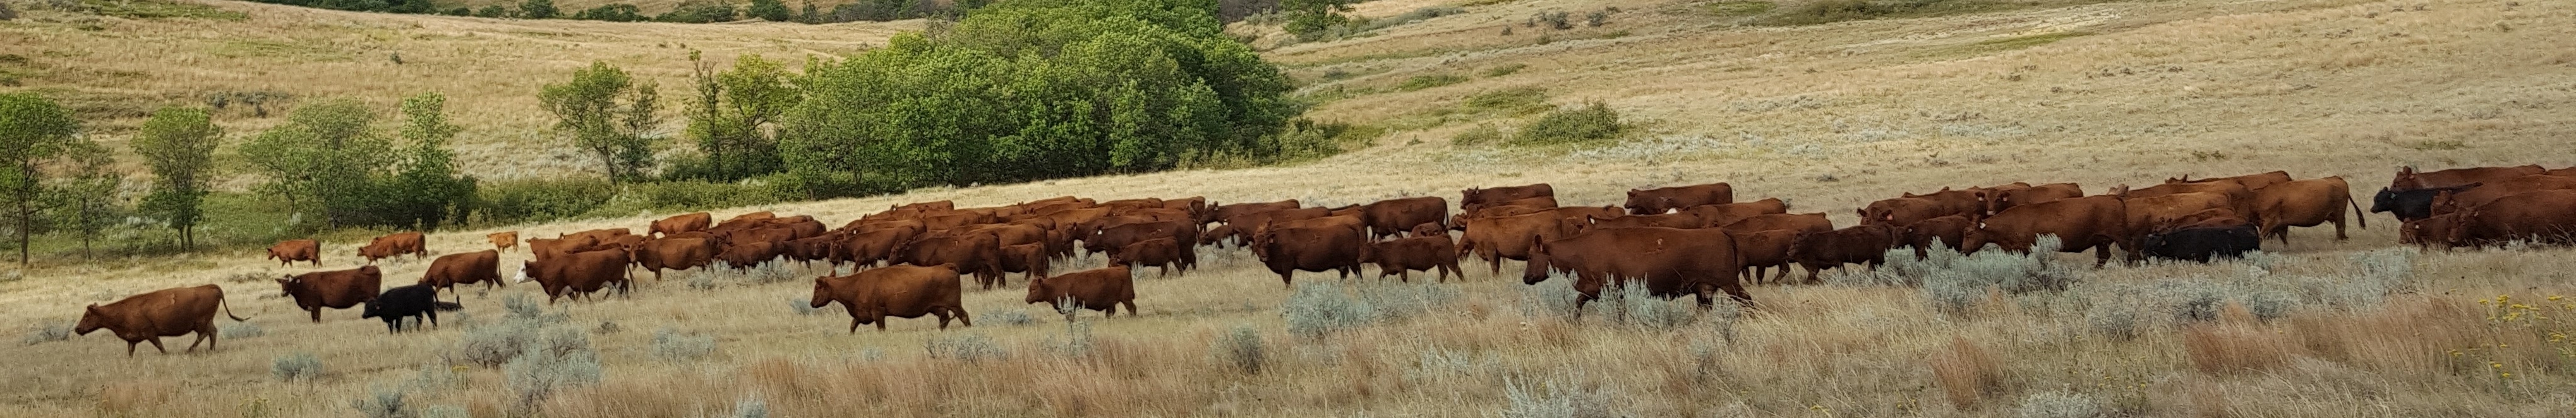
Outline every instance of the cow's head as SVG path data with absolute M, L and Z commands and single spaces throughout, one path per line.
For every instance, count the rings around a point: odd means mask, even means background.
M 809 302 L 809 307 L 814 308 L 821 308 L 828 305 L 833 302 L 832 293 L 833 286 L 831 280 L 832 276 L 819 276 L 815 281 L 814 289 Z
M 99 329 L 106 327 L 109 320 L 97 304 L 90 304 L 85 309 L 84 315 L 79 319 L 74 329 L 75 335 L 86 335 Z
M 382 299 L 370 299 L 363 302 L 362 311 L 362 318 L 376 318 L 386 316 L 382 308 L 379 303 Z
M 1029 288 L 1023 302 L 1030 304 L 1055 301 L 1058 292 L 1051 288 L 1044 278 L 1032 278 L 1028 283 Z
M 522 267 L 514 277 L 512 281 L 515 283 L 523 283 L 532 280 L 532 272 L 535 268 L 533 259 L 532 261 L 523 261 Z
M 300 277 L 293 275 L 288 275 L 283 278 L 275 280 L 280 285 L 283 292 L 291 295 L 296 293 L 301 288 L 303 283 L 300 281 Z
M 1528 262 L 1525 267 L 1523 280 L 1525 285 L 1535 285 L 1546 280 L 1553 269 L 1551 259 L 1547 252 L 1546 245 L 1544 238 L 1534 237 L 1528 251 Z

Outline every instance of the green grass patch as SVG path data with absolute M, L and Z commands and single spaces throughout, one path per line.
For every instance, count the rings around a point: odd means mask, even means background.
M 1414 76 L 1409 78 L 1398 85 L 1397 89 L 1401 91 L 1413 91 L 1461 83 L 1469 80 L 1467 77 L 1449 74 L 1432 74 Z
M 332 61 L 353 59 L 352 55 L 345 52 L 315 45 L 326 42 L 293 42 L 270 40 L 250 39 L 252 40 L 229 40 L 211 50 L 212 54 L 229 58 L 263 57 L 268 58 L 287 58 L 311 61 Z
M 1451 140 L 1452 145 L 1456 147 L 1468 147 L 1501 142 L 1507 138 L 1506 134 L 1499 128 L 1491 124 L 1480 124 L 1475 127 L 1454 135 Z
M 2029 48 L 2077 37 L 2094 35 L 2090 32 L 2078 31 L 2070 31 L 1988 40 L 1966 45 L 1954 46 L 1937 50 L 1924 55 L 1935 56 L 1977 56 Z
M 2085 0 L 2063 1 L 2041 0 L 2020 1 L 2004 0 L 1820 0 L 1772 10 L 1749 19 L 1747 23 L 1765 26 L 1797 26 L 1863 20 L 1930 17 L 2081 4 L 2098 3 L 2106 0 Z
M 1769 1 L 1719 1 L 1705 4 L 1703 7 L 1710 13 L 1719 17 L 1749 17 L 1771 12 L 1777 8 L 1776 3 Z
M 1414 130 L 1431 128 L 1461 122 L 1500 118 L 1511 118 L 1546 112 L 1555 108 L 1546 102 L 1547 96 L 1545 90 L 1537 87 L 1518 87 L 1481 92 L 1471 96 L 1454 105 L 1438 107 L 1395 116 L 1383 122 L 1389 128 L 1397 130 Z
M 1616 138 L 1625 128 L 1616 111 L 1599 102 L 1592 102 L 1583 106 L 1552 111 L 1522 127 L 1510 142 L 1514 145 L 1548 145 L 1569 144 Z
M 1520 116 L 1548 111 L 1555 107 L 1546 102 L 1547 94 L 1544 89 L 1537 87 L 1518 87 L 1482 92 L 1469 97 L 1460 104 L 1465 110 L 1499 113 L 1504 116 Z
M 1513 63 L 1488 68 L 1482 72 L 1482 76 L 1490 78 L 1493 77 L 1501 77 L 1511 75 L 1526 68 L 1528 64 L 1518 63 Z
M 247 14 L 240 12 L 227 10 L 203 4 L 185 3 L 151 0 L 83 0 L 79 3 L 92 14 L 138 19 L 156 19 L 179 18 L 209 19 L 233 21 L 247 20 Z

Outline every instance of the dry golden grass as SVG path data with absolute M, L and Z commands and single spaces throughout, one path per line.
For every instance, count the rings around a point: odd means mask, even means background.
M 1986 395 L 2002 391 L 2003 378 L 2001 368 L 1984 349 L 1962 337 L 1954 337 L 1946 349 L 1935 354 L 1930 363 L 1936 379 L 1954 407 L 1967 409 L 1975 405 Z
M 1486 416 L 1513 406 L 1506 385 L 1571 405 L 1610 405 L 1633 416 L 2007 416 L 2030 391 L 2067 389 L 2091 397 L 2120 416 L 2565 416 L 2576 377 L 2550 359 L 2558 310 L 2504 320 L 2493 295 L 2538 308 L 2563 309 L 2548 296 L 2576 293 L 2576 250 L 2523 249 L 2416 256 L 2414 282 L 2387 302 L 2350 309 L 2311 305 L 2266 323 L 2237 306 L 2220 323 L 2147 327 L 2128 340 L 2093 333 L 2076 301 L 1995 294 L 1966 316 L 1943 315 L 1915 288 L 1823 286 L 1755 287 L 1758 312 L 1661 331 L 1528 313 L 1517 275 L 1471 274 L 1456 300 L 1417 317 L 1312 340 L 1288 336 L 1277 306 L 1291 293 L 1241 250 L 1210 251 L 1200 273 L 1138 282 L 1141 317 L 1086 317 L 1095 343 L 1087 356 L 1057 353 L 1068 327 L 1015 291 L 972 291 L 966 301 L 979 326 L 940 332 L 927 320 L 896 320 L 889 331 L 848 334 L 837 310 L 799 316 L 786 306 L 810 291 L 799 282 L 688 289 L 685 276 L 640 284 L 633 297 L 555 305 L 593 335 L 606 381 L 567 392 L 543 407 L 548 416 L 709 416 L 759 398 L 778 416 Z M 1641 133 L 1622 143 L 1572 149 L 1449 148 L 1443 139 L 1469 122 L 1396 132 L 1368 149 L 1297 166 L 1067 179 L 717 211 L 718 216 L 763 209 L 842 221 L 899 202 L 953 199 L 964 205 L 994 205 L 1072 193 L 1101 199 L 1203 195 L 1224 203 L 1295 198 L 1329 206 L 1406 195 L 1449 195 L 1470 186 L 1551 182 L 1568 204 L 1612 204 L 1626 188 L 1728 180 L 1746 197 L 1786 197 L 1802 210 L 1844 214 L 1864 202 L 1908 191 L 2019 181 L 2078 181 L 2093 190 L 2172 177 L 2287 170 L 2302 178 L 2341 174 L 2367 190 L 2397 165 L 2569 165 L 2576 89 L 2558 42 L 2575 34 L 2576 4 L 2463 0 L 2410 3 L 2343 0 L 2122 2 L 1949 17 L 1758 29 L 1709 26 L 1689 2 L 1532 0 L 1482 6 L 1361 38 L 1270 50 L 1304 80 L 1338 69 L 1350 77 L 1309 87 L 1387 88 L 1410 76 L 1526 64 L 1517 74 L 1410 92 L 1365 94 L 1319 106 L 1314 116 L 1367 124 L 1452 103 L 1479 90 L 1545 86 L 1557 103 L 1601 99 L 1641 122 Z M 299 96 L 358 95 L 385 103 L 406 92 L 441 89 L 454 98 L 478 176 L 519 177 L 564 173 L 578 161 L 519 158 L 499 150 L 548 149 L 530 91 L 582 63 L 605 58 L 676 83 L 681 44 L 723 52 L 853 51 L 901 25 L 627 25 L 364 15 L 221 2 L 252 14 L 249 22 L 111 21 L 109 31 L 86 32 L 36 19 L 0 23 L 1 51 L 112 77 L 34 78 L 35 84 L 185 103 L 206 90 L 294 89 Z M 0 331 L 71 322 L 82 306 L 152 289 L 214 282 L 267 336 L 226 340 L 215 353 L 121 356 L 121 343 L 100 334 L 7 349 L 9 369 L 0 373 L 0 416 L 337 417 L 374 384 L 402 383 L 452 349 L 467 329 L 501 318 L 500 297 L 535 292 L 529 285 L 466 295 L 466 314 L 439 329 L 396 336 L 344 309 L 309 324 L 265 279 L 307 268 L 280 268 L 236 251 L 43 269 L 0 285 Z M 2272 275 L 2351 275 L 2346 256 L 2394 245 L 2394 229 L 2381 226 L 2336 243 L 2306 229 L 2273 251 Z M 1964 339 L 1989 355 L 2001 389 L 1960 410 L 1931 360 Z M 508 409 L 500 371 L 467 367 L 455 388 L 415 394 L 413 401 L 493 417 Z M 428 245 L 440 254 L 483 248 L 481 234 L 507 229 L 535 237 L 605 226 L 640 227 L 660 213 L 432 234 Z M 2118 267 L 2087 273 L 2088 283 L 2153 285 L 2196 277 L 2247 278 L 2248 263 Z M 1569 31 L 1540 46 L 1534 33 L 1494 34 L 1536 10 L 1604 7 L 1622 7 L 1609 26 Z M 1241 325 L 1259 330 L 1271 356 L 1260 375 L 1244 375 L 1210 354 L 1215 336 Z M 717 337 L 717 353 L 700 361 L 667 361 L 651 356 L 651 330 L 664 327 Z M 1010 357 L 978 362 L 928 358 L 930 340 L 986 335 Z M 312 383 L 280 383 L 266 374 L 272 358 L 301 350 L 321 356 L 329 373 Z M 341 59 L 213 55 L 230 38 L 321 48 Z M 2040 45 L 1968 56 L 1926 52 L 2063 30 L 2094 33 Z M 372 55 L 387 44 L 441 71 L 414 71 Z M 2201 362 L 2263 365 L 2260 373 L 2203 373 Z M 390 262 L 388 280 L 418 276 L 427 263 Z M 2416 150 L 2402 145 L 2429 139 L 2462 141 L 2462 149 Z M 228 114 L 238 133 L 275 121 Z M 1036 318 L 1022 327 L 998 321 L 1009 310 Z M 324 250 L 348 255 L 356 243 L 332 242 Z
M 2287 365 L 2299 346 L 2280 333 L 2254 325 L 2217 323 L 2213 324 L 2197 324 L 2185 327 L 2181 332 L 2185 348 L 2195 367 L 2205 373 L 2224 375 L 2267 371 Z

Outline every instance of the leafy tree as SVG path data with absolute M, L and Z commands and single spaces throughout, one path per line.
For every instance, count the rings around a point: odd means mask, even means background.
M 18 240 L 19 260 L 23 266 L 28 265 L 30 237 L 39 227 L 38 211 L 42 208 L 46 168 L 69 150 L 86 141 L 75 136 L 80 126 L 69 112 L 55 102 L 30 92 L 0 94 L 0 161 L 9 165 L 0 169 L 0 198 L 7 198 L 8 213 L 1 214 L 14 224 Z
M 702 166 L 685 168 L 681 176 L 716 181 L 733 181 L 779 172 L 781 167 L 772 125 L 783 114 L 802 100 L 802 93 L 788 82 L 795 76 L 781 63 L 767 60 L 757 55 L 747 55 L 738 59 L 731 70 L 716 74 L 714 64 L 703 60 L 700 52 L 692 51 L 697 96 L 687 112 L 691 120 L 685 133 L 705 155 Z
M 510 10 L 498 4 L 488 5 L 474 12 L 476 17 L 495 18 L 504 18 L 509 17 Z
M 1352 11 L 1352 5 L 1360 0 L 1280 0 L 1277 11 L 1288 20 L 1284 28 L 1291 33 L 1303 35 L 1341 25 L 1348 22 L 1348 18 L 1341 14 Z
M 1278 69 L 1222 33 L 1211 2 L 1188 0 L 1022 0 L 989 5 L 940 34 L 907 33 L 894 38 L 888 46 L 845 61 L 812 64 L 800 84 L 808 98 L 781 118 L 780 151 L 790 174 L 786 185 L 817 197 L 867 193 L 928 184 L 988 183 L 1168 169 L 1187 161 L 1215 158 L 1267 159 L 1279 155 L 1278 141 L 1264 141 L 1299 110 L 1283 97 L 1290 87 Z
M 143 199 L 142 210 L 164 220 L 179 233 L 179 241 L 183 250 L 193 249 L 195 227 L 202 219 L 201 201 L 215 175 L 211 157 L 222 136 L 222 129 L 212 123 L 207 111 L 191 108 L 169 107 L 158 110 L 144 124 L 133 142 L 136 153 L 142 156 L 155 178 L 151 192 Z
M 426 93 L 405 99 L 400 106 L 406 120 L 399 133 L 411 147 L 386 190 L 393 205 L 386 209 L 391 212 L 393 224 L 424 231 L 435 230 L 443 221 L 452 220 L 461 225 L 469 216 L 475 191 L 475 179 L 460 174 L 455 165 L 453 152 L 445 147 L 462 128 L 448 122 L 443 112 L 445 97 L 436 93 Z
M 539 97 L 544 108 L 559 118 L 555 129 L 570 137 L 576 146 L 592 154 L 602 162 L 603 174 L 616 181 L 639 180 L 652 165 L 651 139 L 645 135 L 659 124 L 657 87 L 649 81 L 638 83 L 622 69 L 603 62 L 595 62 L 589 67 L 575 72 L 571 81 L 561 84 L 547 84 L 541 91 Z
M 745 10 L 745 14 L 752 17 L 770 21 L 788 21 L 793 16 L 791 10 L 780 0 L 751 0 Z
M 552 0 L 526 0 L 520 4 L 518 17 L 528 19 L 549 19 L 557 17 L 559 11 Z
M 298 197 L 321 210 L 328 225 L 335 227 L 363 223 L 366 205 L 375 199 L 373 179 L 396 159 L 391 141 L 369 127 L 376 116 L 361 103 L 350 99 L 331 99 L 299 108 L 290 113 L 287 123 L 261 133 L 242 145 L 241 152 L 271 180 L 260 189 L 287 198 L 290 208 L 298 207 Z
M 119 189 L 123 182 L 123 173 L 115 170 L 115 162 L 110 151 L 104 146 L 88 141 L 77 141 L 65 149 L 64 156 L 70 164 L 69 169 L 54 181 L 50 205 L 54 210 L 59 225 L 79 234 L 82 244 L 82 258 L 92 258 L 95 240 L 101 232 L 122 217 Z
M 796 21 L 801 23 L 812 24 L 823 23 L 825 18 L 811 1 L 808 0 L 803 2 L 801 11 L 797 17 Z

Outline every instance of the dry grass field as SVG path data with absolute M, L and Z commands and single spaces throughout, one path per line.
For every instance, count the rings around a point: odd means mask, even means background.
M 733 417 L 750 400 L 775 416 L 1759 416 L 2550 417 L 2576 414 L 2576 345 L 2571 345 L 2576 252 L 2552 247 L 2427 254 L 2395 246 L 2394 219 L 2377 216 L 2342 243 L 2311 227 L 2251 261 L 2089 269 L 2075 255 L 2040 261 L 1994 256 L 1884 272 L 1933 271 L 1943 284 L 1886 285 L 1873 275 L 1829 274 L 1828 285 L 1757 286 L 1747 314 L 1691 313 L 1686 302 L 1622 301 L 1573 319 L 1563 314 L 1561 280 L 1525 287 L 1510 261 L 1499 278 L 1470 262 L 1466 282 L 1395 284 L 1300 273 L 1301 296 L 1240 250 L 1208 250 L 1203 269 L 1178 278 L 1139 277 L 1139 317 L 1061 319 L 1014 288 L 968 292 L 975 326 L 941 331 L 925 318 L 852 334 L 838 309 L 799 313 L 818 269 L 646 278 L 630 297 L 551 304 L 548 319 L 511 319 L 502 301 L 534 286 L 465 293 L 465 313 L 428 332 L 385 335 L 382 324 L 339 309 L 310 324 L 268 279 L 308 268 L 269 265 L 255 252 L 214 253 L 39 270 L 0 284 L 0 330 L 69 326 L 83 306 L 153 289 L 216 282 L 261 335 L 226 338 L 214 353 L 122 356 L 121 342 L 102 333 L 5 348 L 0 416 L 324 417 L 357 415 L 353 402 L 393 393 L 427 416 L 501 416 L 523 406 L 549 417 Z M 2247 1 L 2053 2 L 1975 14 L 1780 27 L 1747 25 L 1728 2 L 1522 0 L 1467 6 L 1467 13 L 1385 28 L 1375 35 L 1278 47 L 1266 53 L 1329 100 L 1312 117 L 1391 128 L 1375 145 L 1309 164 L 917 190 L 901 195 L 719 210 L 717 216 L 767 209 L 839 222 L 898 203 L 953 198 L 959 205 L 995 205 L 1068 194 L 1099 198 L 1206 196 L 1224 203 L 1292 198 L 1330 206 L 1421 194 L 1453 197 L 1463 187 L 1549 182 L 1568 204 L 1611 204 L 1628 188 L 1727 180 L 1742 197 L 1778 196 L 1846 223 L 1860 203 L 1909 191 L 2026 181 L 2078 181 L 2091 191 L 2170 178 L 2287 170 L 2301 178 L 2342 175 L 2364 194 L 2386 183 L 2394 166 L 2576 165 L 2576 51 L 2555 47 L 2576 36 L 2576 3 L 2533 1 Z M 34 18 L 0 24 L 1 47 L 54 68 L 28 85 L 178 100 L 224 89 L 292 89 L 300 97 L 341 94 L 384 100 L 417 90 L 445 90 L 483 153 L 477 171 L 539 176 L 561 170 L 505 157 L 541 142 L 530 91 L 585 60 L 606 59 L 679 81 L 678 43 L 712 51 L 847 54 L 904 26 L 633 25 L 348 14 L 224 2 L 248 21 L 110 20 L 105 32 Z M 1452 136 L 1484 124 L 1509 133 L 1522 119 L 1460 108 L 1470 95 L 1535 86 L 1557 105 L 1602 100 L 1640 128 L 1614 144 L 1530 148 L 1450 144 Z M 472 364 L 468 341 L 515 327 L 540 327 L 596 349 L 599 381 L 521 406 L 508 368 Z M 2073 281 L 2064 292 L 1961 291 L 1956 272 L 2021 272 Z M 233 39 L 260 39 L 349 57 L 340 61 L 214 55 Z M 536 237 L 599 227 L 642 227 L 661 213 L 504 228 Z M 1617 8 L 1602 24 L 1559 31 L 1521 25 L 1533 13 Z M 1293 333 L 1290 322 L 1357 312 L 1364 323 L 1317 337 Z M 438 254 L 478 249 L 489 230 L 433 233 L 428 244 Z M 322 365 L 316 378 L 281 379 L 277 364 L 307 352 Z M 354 241 L 326 244 L 328 268 L 355 267 Z M 1391 0 L 1362 9 L 1380 17 L 1440 3 Z M 388 281 L 417 278 L 426 262 L 391 262 Z M 1433 74 L 1466 81 L 1407 91 L 1396 86 Z M 377 55 L 389 44 L 406 48 L 401 67 Z

